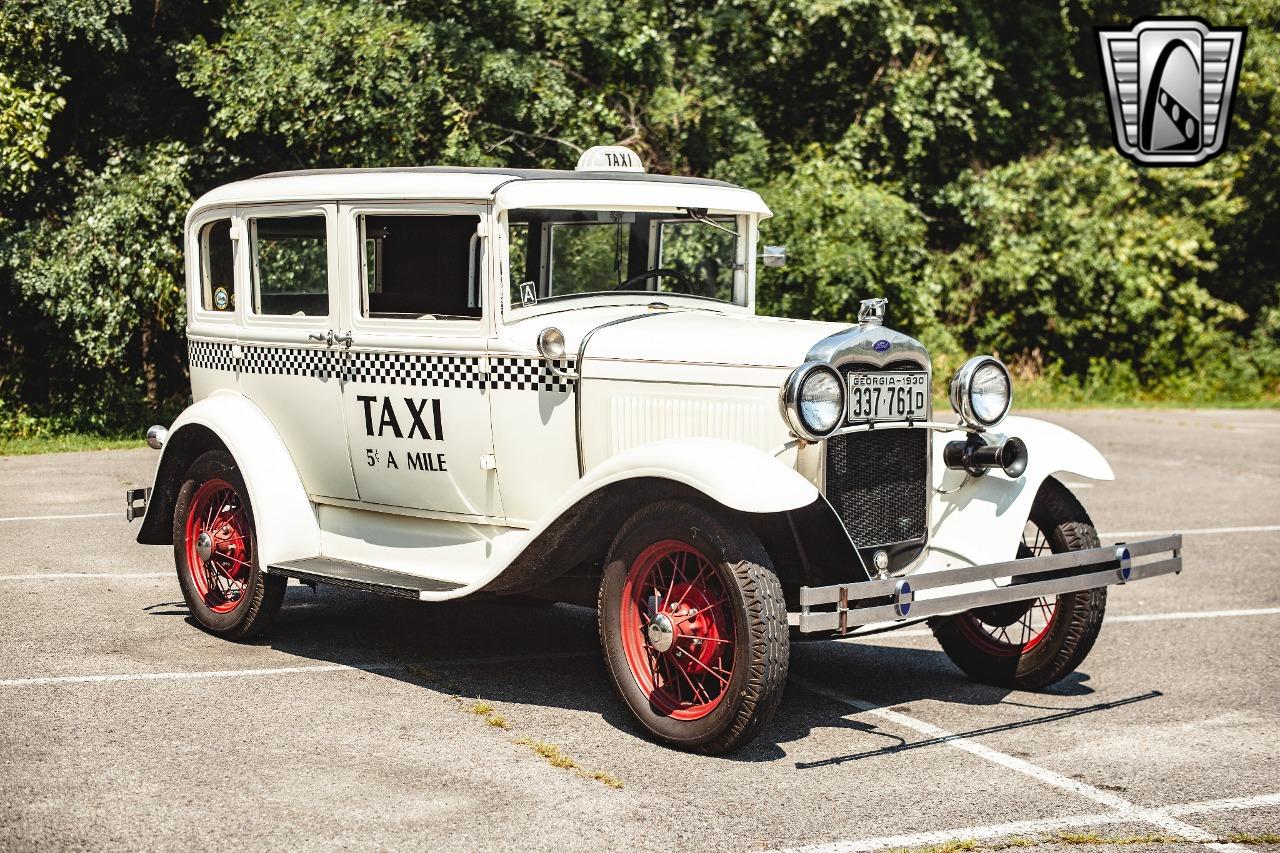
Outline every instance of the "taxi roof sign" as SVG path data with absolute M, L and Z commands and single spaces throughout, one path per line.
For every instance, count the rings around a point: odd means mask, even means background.
M 585 151 L 580 157 L 574 171 L 601 172 L 605 171 L 644 172 L 645 170 L 638 156 L 628 148 L 621 146 L 593 146 Z

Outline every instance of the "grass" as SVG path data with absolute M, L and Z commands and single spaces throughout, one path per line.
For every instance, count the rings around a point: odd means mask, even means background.
M 449 698 L 468 713 L 484 720 L 486 726 L 508 732 L 512 727 L 511 723 L 497 711 L 492 703 L 478 698 L 471 700 L 463 699 L 456 685 L 432 671 L 419 665 L 410 664 L 405 669 L 418 680 L 438 689 L 443 689 L 449 694 Z M 512 738 L 513 743 L 530 749 L 554 767 L 570 771 L 583 778 L 599 782 L 615 790 L 625 787 L 621 779 L 605 771 L 585 769 L 572 757 L 555 744 L 523 736 Z
M 1037 364 L 1014 363 L 1010 365 L 1014 382 L 1014 414 L 1034 409 L 1069 410 L 1100 408 L 1144 409 L 1210 409 L 1280 409 L 1280 390 L 1273 387 L 1255 394 L 1249 389 L 1268 388 L 1264 385 L 1242 386 L 1235 393 L 1224 393 L 1222 387 L 1232 388 L 1229 382 L 1214 385 L 1203 378 L 1191 377 L 1181 378 L 1154 389 L 1143 388 L 1122 373 L 1117 381 L 1106 374 L 1080 380 L 1062 376 Z M 0 456 L 7 456 L 146 447 L 140 427 L 137 435 L 123 436 L 118 433 L 53 432 L 54 427 L 41 423 L 31 426 L 24 422 L 0 418 Z M 947 420 L 953 417 L 946 395 L 948 379 L 963 359 L 942 354 L 934 359 L 934 391 L 933 410 L 938 420 Z
M 551 766 L 563 769 L 578 769 L 579 765 L 573 758 L 566 754 L 556 745 L 524 737 L 516 738 L 515 743 L 527 747 L 547 761 Z
M 144 439 L 138 436 L 128 437 L 96 435 L 89 433 L 68 433 L 55 435 L 45 434 L 29 436 L 16 436 L 0 435 L 0 456 L 34 455 L 38 454 L 132 448 L 141 448 L 146 446 Z

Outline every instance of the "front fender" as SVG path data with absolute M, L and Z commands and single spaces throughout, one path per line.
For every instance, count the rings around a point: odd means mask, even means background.
M 152 496 L 139 535 L 139 541 L 148 544 L 171 544 L 173 504 L 188 466 L 201 453 L 222 444 L 234 459 L 246 485 L 255 520 L 259 563 L 263 565 L 320 554 L 320 535 L 316 512 L 306 493 L 291 456 L 271 422 L 259 408 L 241 394 L 225 390 L 212 393 L 186 409 L 172 425 L 157 467 Z
M 658 441 L 626 449 L 592 468 L 552 504 L 532 528 L 506 534 L 495 541 L 488 570 L 469 587 L 440 597 L 456 597 L 487 585 L 490 592 L 529 587 L 556 578 L 586 554 L 604 552 L 636 502 L 645 500 L 646 487 L 660 480 L 685 486 L 730 509 L 748 513 L 780 513 L 813 505 L 819 496 L 817 488 L 796 471 L 758 448 L 726 440 L 708 438 L 689 438 Z M 624 489 L 630 481 L 636 486 L 626 499 L 618 500 L 618 488 Z M 592 503 L 598 497 L 606 501 L 599 505 Z
M 744 512 L 759 513 L 780 512 L 806 506 L 819 497 L 817 488 L 796 471 L 761 450 L 741 443 L 711 438 L 689 438 L 658 441 L 634 447 L 617 454 L 587 472 L 572 491 L 566 506 L 610 483 L 637 477 L 653 477 L 675 481 L 694 488 L 727 507 Z
M 991 563 L 1014 559 L 1037 492 L 1045 479 L 1056 473 L 1066 473 L 1097 480 L 1114 480 L 1114 473 L 1102 454 L 1083 438 L 1059 426 L 1033 418 L 1009 417 L 988 437 L 991 442 L 1014 436 L 1024 440 L 1028 449 L 1028 467 L 1021 476 L 1013 480 L 997 469 L 963 484 L 966 474 L 946 468 L 941 455 L 946 443 L 967 437 L 963 430 L 935 433 L 933 441 L 933 475 L 934 489 L 931 510 L 930 556 L 919 571 Z

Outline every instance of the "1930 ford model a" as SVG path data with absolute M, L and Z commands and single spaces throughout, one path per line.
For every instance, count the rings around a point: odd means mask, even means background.
M 438 602 L 475 594 L 532 594 L 597 604 L 603 653 L 620 695 L 645 730 L 666 742 L 710 753 L 732 749 L 753 737 L 782 696 L 791 636 L 874 631 L 927 619 L 949 657 L 974 678 L 1022 688 L 1042 687 L 1069 674 L 1086 656 L 1101 626 L 1107 585 L 1180 570 L 1178 536 L 1101 548 L 1086 512 L 1053 473 L 1110 480 L 1110 466 L 1088 442 L 1052 424 L 1010 415 L 1010 375 L 995 357 L 975 357 L 950 382 L 955 421 L 933 415 L 931 359 L 922 344 L 884 326 L 884 300 L 866 300 L 857 326 L 756 317 L 753 297 L 757 263 L 782 260 L 778 247 L 757 247 L 758 224 L 770 213 L 757 193 L 715 181 L 645 175 L 627 149 L 596 148 L 572 172 L 433 168 L 281 173 L 223 186 L 197 200 L 186 222 L 189 341 L 193 404 L 168 428 L 152 427 L 148 441 L 162 450 L 153 488 L 127 494 L 129 518 L 145 514 L 138 541 L 173 546 L 182 591 L 199 625 L 234 640 L 260 633 L 276 615 L 289 577 Z

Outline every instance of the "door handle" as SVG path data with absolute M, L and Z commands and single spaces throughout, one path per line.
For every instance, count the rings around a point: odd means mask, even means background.
M 334 333 L 331 329 L 324 333 L 308 333 L 308 339 L 325 343 L 330 346 L 333 344 L 334 338 Z
M 354 341 L 352 333 L 349 329 L 346 333 L 342 333 L 336 334 L 331 331 L 329 332 L 330 338 L 330 343 L 339 342 L 343 344 L 346 348 L 350 348 L 353 344 Z

